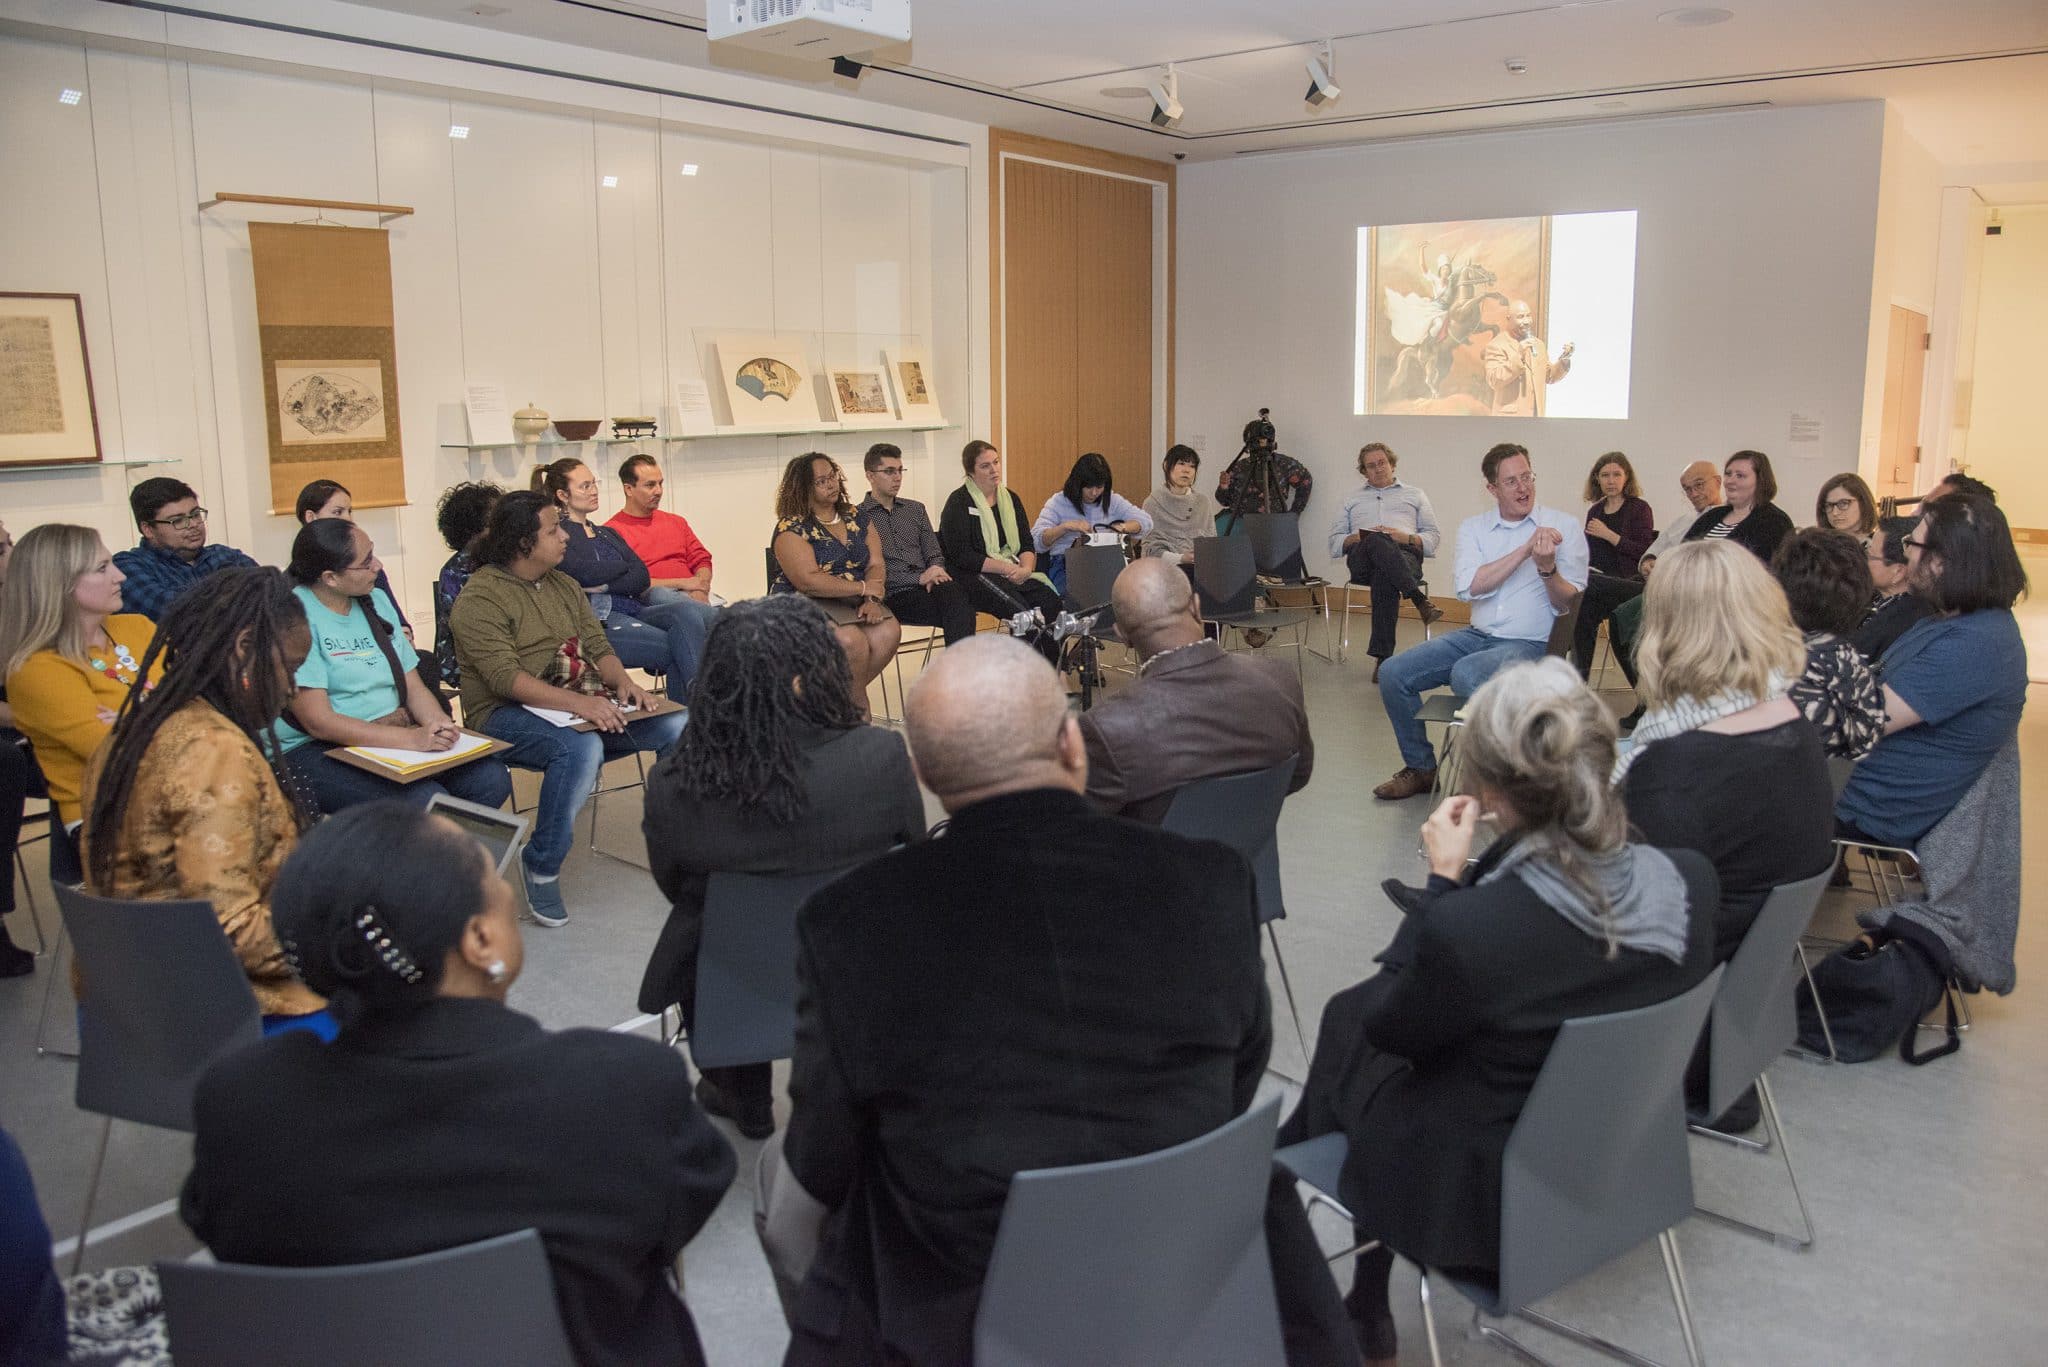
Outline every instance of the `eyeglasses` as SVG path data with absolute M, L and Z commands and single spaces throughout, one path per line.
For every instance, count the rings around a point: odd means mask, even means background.
M 1927 550 L 1929 543 L 1924 539 L 1917 540 L 1909 537 L 1903 540 L 1902 544 L 1909 554 L 1914 551 Z
M 1828 512 L 1838 512 L 1845 511 L 1855 506 L 1856 501 L 1852 496 L 1839 499 L 1832 499 L 1825 502 L 1824 507 Z
M 907 467 L 902 465 L 886 465 L 876 467 L 875 474 L 891 477 L 901 476 L 905 471 Z
M 151 520 L 151 525 L 167 527 L 174 529 L 185 529 L 205 522 L 209 511 L 203 508 L 195 508 L 185 513 L 171 517 Z
M 1510 490 L 1519 489 L 1533 489 L 1535 482 L 1535 476 L 1531 473 L 1503 478 L 1498 481 L 1499 486 Z

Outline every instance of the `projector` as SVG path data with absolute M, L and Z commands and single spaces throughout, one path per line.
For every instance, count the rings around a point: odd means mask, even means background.
M 907 44 L 911 36 L 911 0 L 708 0 L 707 27 L 709 41 L 737 48 L 823 60 L 845 55 L 868 55 Z

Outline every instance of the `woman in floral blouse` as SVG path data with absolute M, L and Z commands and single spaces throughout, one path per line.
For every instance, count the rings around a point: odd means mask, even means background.
M 1773 557 L 1772 568 L 1785 592 L 1793 620 L 1804 634 L 1807 656 L 1805 670 L 1788 695 L 1820 732 L 1827 755 L 1859 760 L 1873 749 L 1884 734 L 1886 711 L 1882 692 L 1864 659 L 1847 638 L 1860 621 L 1874 591 L 1863 544 L 1847 532 L 1809 528 L 1787 537 Z
M 846 497 L 844 471 L 828 456 L 815 452 L 795 457 L 786 468 L 778 492 L 772 555 L 775 564 L 770 593 L 802 593 L 820 604 L 832 620 L 852 673 L 855 699 L 864 719 L 867 715 L 867 687 L 891 662 L 900 641 L 900 624 L 883 604 L 887 567 L 877 530 Z
M 206 592 L 183 595 L 167 610 L 140 666 L 147 675 L 162 663 L 162 679 L 145 705 L 132 695 L 85 774 L 83 840 L 87 887 L 101 896 L 141 900 L 210 901 L 256 995 L 267 1033 L 304 1028 L 331 1039 L 335 1027 L 322 999 L 296 978 L 272 930 L 269 900 L 278 870 L 297 841 L 304 810 L 280 782 L 269 758 L 279 753 L 275 726 L 311 645 L 305 613 L 285 576 L 273 568 L 251 567 L 221 571 L 207 580 Z M 92 1007 L 89 981 L 80 993 L 83 1010 Z

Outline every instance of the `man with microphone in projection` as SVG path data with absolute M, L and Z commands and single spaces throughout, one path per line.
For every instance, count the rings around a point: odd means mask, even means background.
M 1485 375 L 1492 392 L 1492 416 L 1521 415 L 1544 416 L 1546 385 L 1559 382 L 1568 373 L 1575 345 L 1568 342 L 1562 347 L 1555 361 L 1548 360 L 1544 340 L 1532 335 L 1531 310 L 1525 300 L 1512 302 L 1504 328 L 1485 349 L 1483 356 Z

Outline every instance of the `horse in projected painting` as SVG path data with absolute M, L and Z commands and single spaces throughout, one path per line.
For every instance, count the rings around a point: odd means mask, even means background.
M 1397 414 L 1487 414 L 1491 401 L 1481 357 L 1515 299 L 1526 300 L 1536 312 L 1542 310 L 1543 219 L 1531 218 L 1373 228 L 1369 251 L 1373 272 L 1369 412 Z

